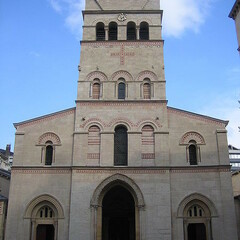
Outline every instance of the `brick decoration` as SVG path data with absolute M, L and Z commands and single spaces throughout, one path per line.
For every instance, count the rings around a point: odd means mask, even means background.
M 205 144 L 205 140 L 204 140 L 203 136 L 196 132 L 188 132 L 186 133 L 182 136 L 182 137 L 180 141 L 180 145 L 188 145 L 191 140 L 193 140 L 198 144 L 204 145 Z
M 29 169 L 20 168 L 16 169 L 12 169 L 11 172 L 13 172 L 15 174 L 70 174 L 71 172 L 71 170 L 69 169 L 51 169 L 51 167 L 47 168 L 49 169 L 42 169 L 44 168 L 38 169 L 35 168 Z
M 127 57 L 131 57 L 135 56 L 135 53 L 133 52 L 126 52 L 124 44 L 121 44 L 120 47 L 120 52 L 111 53 L 111 55 L 109 56 L 114 57 L 120 57 L 120 65 L 124 65 L 125 63 L 125 58 Z
M 116 81 L 120 78 L 124 78 L 126 82 L 131 81 L 133 81 L 133 77 L 132 76 L 129 72 L 121 70 L 119 71 L 118 71 L 114 73 L 113 74 L 111 77 L 112 81 Z
M 142 144 L 142 159 L 155 159 L 155 146 L 154 131 L 153 127 L 149 125 L 144 125 L 142 129 L 142 138 L 141 136 Z
M 142 159 L 155 159 L 155 154 L 153 153 L 142 153 Z
M 130 106 L 134 107 L 136 106 L 143 107 L 141 106 L 147 107 L 147 105 L 152 108 L 162 106 L 167 104 L 164 102 L 152 102 L 147 101 L 135 102 L 119 101 L 111 102 L 112 101 L 106 102 L 96 101 L 92 102 L 90 101 L 88 102 L 77 102 L 78 106 L 94 106 L 92 107 L 101 106 L 107 106 L 105 107 L 112 106 L 116 107 L 118 106 L 122 107 L 123 106 Z
M 88 159 L 100 159 L 100 153 L 88 153 L 87 156 Z
M 94 71 L 87 75 L 86 80 L 87 81 L 93 81 L 95 79 L 99 79 L 101 82 L 106 81 L 108 80 L 107 76 L 102 72 L 98 71 Z
M 29 120 L 28 121 L 15 124 L 14 124 L 18 131 L 23 128 L 26 127 L 36 124 L 39 124 L 43 122 L 52 120 L 64 117 L 75 113 L 75 108 L 71 108 L 73 109 L 70 109 L 55 113 L 47 115 L 37 118 Z
M 151 82 L 152 81 L 158 81 L 158 79 L 157 75 L 153 72 L 146 70 L 141 72 L 140 72 L 138 76 L 137 77 L 137 81 L 141 81 L 142 82 L 145 78 L 149 78 Z
M 185 117 L 190 118 L 201 121 L 211 124 L 218 125 L 222 127 L 225 127 L 227 123 L 223 121 L 211 118 L 206 116 L 202 116 L 194 113 L 183 111 L 182 110 L 169 107 L 168 108 L 168 114 L 174 114 Z
M 41 145 L 46 145 L 44 144 L 48 141 L 53 141 L 51 142 L 55 145 L 61 145 L 61 141 L 60 139 L 55 133 L 51 132 L 46 132 L 48 133 L 45 133 L 39 137 L 38 144 Z
M 127 46 L 134 46 L 141 47 L 139 46 L 152 47 L 162 47 L 163 45 L 163 40 L 159 40 L 157 41 L 141 41 L 125 42 L 115 41 L 117 42 L 107 41 L 98 41 L 86 42 L 82 41 L 81 44 L 81 46 L 85 46 L 97 48 L 102 47 L 108 47 L 110 48 L 114 46 L 122 46 L 120 45 Z

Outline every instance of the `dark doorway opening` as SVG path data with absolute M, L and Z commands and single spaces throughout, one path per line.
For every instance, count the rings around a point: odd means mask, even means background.
M 102 218 L 102 240 L 135 240 L 135 205 L 134 200 L 130 192 L 123 187 L 117 186 L 109 190 L 106 194 L 103 199 Z
M 206 228 L 204 223 L 196 223 L 192 224 L 189 224 L 188 227 L 188 240 L 207 240 L 206 235 Z
M 39 224 L 37 227 L 37 235 L 36 240 L 54 240 L 54 226 L 52 225 L 43 224 Z

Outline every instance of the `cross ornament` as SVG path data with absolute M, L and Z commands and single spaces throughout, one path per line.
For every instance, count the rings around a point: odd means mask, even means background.
M 111 52 L 111 57 L 120 57 L 120 65 L 124 65 L 125 63 L 125 57 L 130 57 L 135 56 L 135 53 L 133 52 L 127 52 L 126 53 L 124 44 L 119 45 L 121 46 L 120 48 L 120 52 L 112 53 Z

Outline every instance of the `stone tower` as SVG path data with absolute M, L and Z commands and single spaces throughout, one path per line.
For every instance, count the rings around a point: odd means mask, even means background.
M 232 194 L 230 166 L 228 160 L 227 138 L 225 128 L 228 122 L 167 106 L 164 69 L 163 42 L 161 34 L 162 16 L 158 0 L 87 0 L 83 15 L 84 21 L 76 107 L 15 124 L 16 132 L 14 163 L 12 172 L 6 240 L 43 240 L 158 240 L 236 240 L 236 226 Z

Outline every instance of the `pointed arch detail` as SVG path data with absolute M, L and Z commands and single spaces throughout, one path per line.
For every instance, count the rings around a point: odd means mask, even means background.
M 188 204 L 192 201 L 200 201 L 204 203 L 209 209 L 211 214 L 211 217 L 218 217 L 218 213 L 216 208 L 214 204 L 210 199 L 203 195 L 199 193 L 192 193 L 183 199 L 179 205 L 177 212 L 177 217 L 182 218 L 184 217 L 184 211 L 187 205 Z
M 59 201 L 54 197 L 50 195 L 46 194 L 42 195 L 41 195 L 35 198 L 31 201 L 29 203 L 25 211 L 24 218 L 30 219 L 32 217 L 32 213 L 36 206 L 41 203 L 44 202 L 52 204 L 56 209 L 57 211 L 58 217 L 59 219 L 63 219 L 64 217 L 64 213 L 63 208 Z
M 136 183 L 133 180 L 126 176 L 121 174 L 116 174 L 107 178 L 101 182 L 95 190 L 92 197 L 91 202 L 91 206 L 94 207 L 98 207 L 105 193 L 112 187 L 117 185 L 121 185 L 127 189 L 131 192 L 135 200 L 135 203 L 137 207 L 144 207 L 145 205 L 145 203 L 143 195 L 140 189 Z

